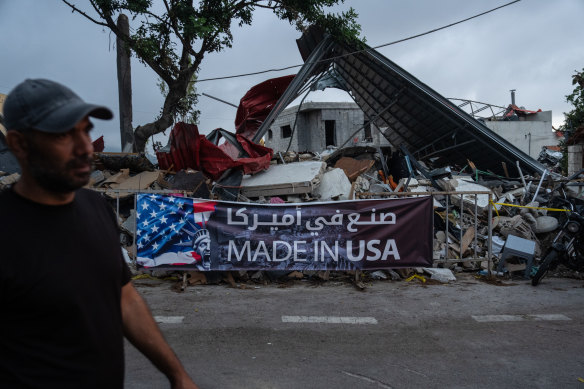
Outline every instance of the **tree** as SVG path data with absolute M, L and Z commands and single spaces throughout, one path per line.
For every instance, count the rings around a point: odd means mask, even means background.
M 134 151 L 142 153 L 149 137 L 165 130 L 173 124 L 173 118 L 177 115 L 183 115 L 191 109 L 196 100 L 191 80 L 195 79 L 206 54 L 221 51 L 232 46 L 233 39 L 231 26 L 235 23 L 240 27 L 244 25 L 251 25 L 254 11 L 260 8 L 271 10 L 278 19 L 287 21 L 301 31 L 312 24 L 318 25 L 336 37 L 352 41 L 358 39 L 360 27 L 356 22 L 357 15 L 352 8 L 339 14 L 326 13 L 323 8 L 344 2 L 344 0 L 201 0 L 196 4 L 191 0 L 163 0 L 155 5 L 153 0 L 88 0 L 97 16 L 93 16 L 66 0 L 61 0 L 69 7 L 94 23 L 107 28 L 126 43 L 139 60 L 154 71 L 167 87 L 165 99 L 160 116 L 151 122 L 137 127 L 134 131 Z M 134 21 L 140 24 L 128 35 L 121 32 L 116 26 L 115 19 L 121 13 L 129 13 Z M 154 11 L 160 7 L 164 10 L 158 13 Z
M 561 162 L 562 171 L 566 174 L 568 173 L 568 151 L 567 147 L 570 142 L 571 137 L 577 129 L 584 126 L 584 68 L 581 72 L 575 71 L 575 73 L 572 77 L 572 85 L 575 85 L 574 89 L 571 94 L 566 96 L 566 101 L 574 106 L 573 110 L 564 114 L 565 120 L 564 124 L 559 127 L 559 130 L 564 133 L 564 140 L 560 141 L 560 147 L 563 154 Z
M 575 85 L 573 92 L 569 95 L 566 96 L 566 101 L 574 106 L 573 110 L 567 113 L 564 113 L 565 119 L 565 124 L 560 128 L 563 130 L 572 131 L 584 125 L 584 70 L 583 68 L 581 72 L 574 71 L 576 72 L 572 77 L 572 84 Z

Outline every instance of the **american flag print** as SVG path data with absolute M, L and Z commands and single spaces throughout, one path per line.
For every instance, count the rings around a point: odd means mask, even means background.
M 144 267 L 167 267 L 185 265 L 192 265 L 200 270 L 208 270 L 210 251 L 210 241 L 206 223 L 215 209 L 215 202 L 209 201 L 203 201 L 191 198 L 170 195 L 150 194 L 137 194 L 136 224 L 137 265 Z

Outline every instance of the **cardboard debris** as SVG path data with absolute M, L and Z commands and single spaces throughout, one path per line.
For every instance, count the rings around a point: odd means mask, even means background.
M 355 181 L 361 174 L 367 171 L 372 168 L 376 161 L 370 160 L 358 160 L 353 158 L 347 157 L 342 157 L 335 163 L 334 167 L 342 169 L 345 173 L 348 178 L 351 182 Z
M 191 285 L 204 284 L 202 285 L 207 284 L 207 279 L 204 273 L 202 272 L 194 271 L 190 271 L 187 273 L 190 277 L 187 282 Z
M 302 273 L 298 271 L 293 271 L 287 275 L 288 278 L 295 279 L 302 279 L 304 277 L 303 273 Z
M 113 183 L 110 185 L 111 191 L 107 191 L 106 195 L 111 198 L 123 198 L 133 196 L 133 192 L 127 192 L 127 190 L 135 191 L 148 189 L 159 177 L 161 173 L 160 171 L 149 172 L 147 171 L 128 178 L 119 183 Z M 117 189 L 123 192 L 116 192 Z
M 128 169 L 121 169 L 119 172 L 111 176 L 104 181 L 102 185 L 111 187 L 112 184 L 119 184 L 123 182 L 129 178 L 130 176 L 130 170 Z

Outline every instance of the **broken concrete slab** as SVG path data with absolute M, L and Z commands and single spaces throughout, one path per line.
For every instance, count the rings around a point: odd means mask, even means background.
M 314 194 L 319 197 L 321 201 L 340 200 L 348 200 L 351 192 L 351 183 L 343 170 L 339 168 L 335 168 L 323 174 L 320 185 L 315 189 Z
M 550 216 L 540 216 L 535 219 L 535 223 L 532 227 L 535 233 L 545 233 L 553 231 L 557 228 L 559 224 L 558 220 L 554 217 Z
M 489 188 L 472 182 L 472 178 L 465 176 L 453 176 L 452 179 L 446 178 L 441 179 L 440 182 L 446 191 L 463 192 L 492 192 Z M 476 195 L 477 201 L 477 205 L 479 212 L 483 212 L 488 208 L 489 202 L 489 194 L 480 194 Z M 453 199 L 460 203 L 462 196 L 464 205 L 473 208 L 475 203 L 475 195 L 452 195 Z
M 431 275 L 430 279 L 436 280 L 443 283 L 447 283 L 451 281 L 456 281 L 456 278 L 450 269 L 444 268 L 423 268 L 424 272 Z
M 133 237 L 134 237 L 134 233 L 136 228 L 136 212 L 134 209 L 130 209 L 130 214 L 126 220 L 121 224 L 121 228 L 127 232 Z
M 281 165 L 272 165 L 268 170 L 260 172 L 252 176 L 248 175 L 244 176 L 241 183 L 241 194 L 247 197 L 255 198 L 261 196 L 266 196 L 264 197 L 294 194 L 312 193 L 320 184 L 322 176 L 326 168 L 326 163 L 318 161 L 307 161 Z
M 475 236 L 475 229 L 476 228 L 472 227 L 467 229 L 462 238 L 461 247 L 461 253 L 460 251 L 461 256 L 463 256 L 469 248 Z
M 9 175 L 0 177 L 0 190 L 12 185 L 18 181 L 20 177 L 20 173 L 14 173 Z
M 374 279 L 380 280 L 381 279 L 386 280 L 388 277 L 385 272 L 381 271 L 383 270 L 379 270 L 371 273 L 370 276 Z

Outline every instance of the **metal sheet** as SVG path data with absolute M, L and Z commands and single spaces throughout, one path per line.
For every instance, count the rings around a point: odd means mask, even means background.
M 366 51 L 360 51 L 356 45 L 336 41 L 316 28 L 309 28 L 298 41 L 299 50 L 305 60 L 305 64 L 254 137 L 254 141 L 259 140 L 279 114 L 313 78 L 332 67 L 342 79 L 356 102 L 369 118 L 379 116 L 376 122 L 379 126 L 388 127 L 384 134 L 394 147 L 403 146 L 412 152 L 415 158 L 422 160 L 431 157 L 441 164 L 464 166 L 470 159 L 480 170 L 487 170 L 503 175 L 502 162 L 514 166 L 518 160 L 524 173 L 543 174 L 543 166 L 503 138 L 491 130 L 396 64 L 376 51 L 363 44 Z M 397 103 L 387 108 L 397 98 Z

